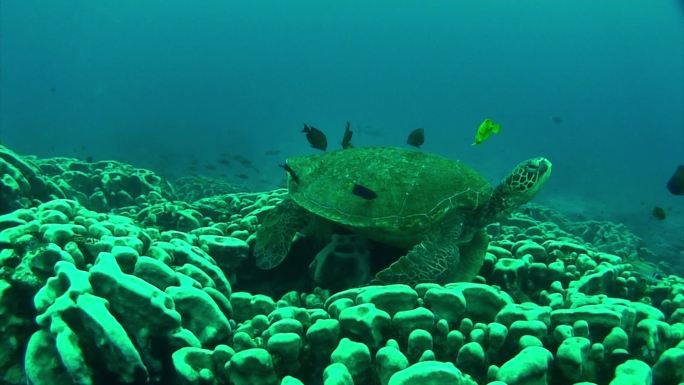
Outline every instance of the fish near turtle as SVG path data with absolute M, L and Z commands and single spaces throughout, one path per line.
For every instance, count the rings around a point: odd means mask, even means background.
M 684 165 L 679 165 L 672 176 L 668 181 L 666 186 L 669 192 L 674 195 L 684 195 Z
M 474 139 L 473 146 L 478 145 L 482 143 L 488 139 L 493 134 L 497 134 L 500 132 L 501 126 L 500 124 L 494 122 L 490 119 L 485 119 L 479 126 Z
M 341 144 L 342 148 L 345 149 L 353 147 L 351 141 L 353 134 L 353 132 L 350 127 L 350 123 L 348 120 L 346 124 L 345 130 Z
M 425 136 L 424 129 L 422 128 L 417 128 L 410 132 L 408 137 L 406 143 L 417 148 L 418 148 L 423 144 L 425 139 L 424 134 Z
M 423 282 L 446 283 L 456 281 L 469 281 L 478 273 L 486 253 L 488 238 L 484 230 L 486 225 L 505 217 L 514 209 L 532 199 L 549 178 L 553 166 L 547 159 L 540 157 L 521 162 L 496 187 L 492 187 L 480 174 L 466 164 L 434 154 L 395 147 L 370 147 L 349 149 L 307 156 L 294 157 L 287 160 L 288 178 L 288 194 L 275 208 L 264 214 L 254 250 L 257 267 L 264 269 L 274 268 L 285 258 L 296 235 L 305 231 L 307 225 L 321 218 L 342 226 L 372 240 L 408 250 L 407 254 L 376 274 L 374 282 L 383 284 L 402 283 L 413 285 Z M 360 185 L 373 192 L 373 199 L 365 199 L 352 191 Z
M 318 149 L 324 152 L 327 148 L 327 138 L 324 133 L 320 130 L 310 125 L 304 124 L 304 128 L 301 132 L 306 134 L 307 141 L 308 141 L 312 148 Z

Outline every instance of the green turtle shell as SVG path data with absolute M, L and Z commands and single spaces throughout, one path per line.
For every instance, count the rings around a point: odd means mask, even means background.
M 298 183 L 290 176 L 288 183 L 290 196 L 298 205 L 315 214 L 361 233 L 372 239 L 397 246 L 407 247 L 416 243 L 432 230 L 447 213 L 461 215 L 464 223 L 480 208 L 488 202 L 492 193 L 492 187 L 481 175 L 465 164 L 437 155 L 416 150 L 390 147 L 371 147 L 367 148 L 354 148 L 308 156 L 289 158 L 287 163 L 298 177 Z M 378 196 L 365 198 L 352 193 L 356 184 L 371 190 Z

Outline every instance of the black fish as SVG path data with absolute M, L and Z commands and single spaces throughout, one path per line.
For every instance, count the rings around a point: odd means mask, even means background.
M 265 151 L 265 155 L 271 156 L 280 154 L 281 152 L 281 151 L 276 149 L 273 149 Z
M 352 191 L 353 194 L 367 200 L 372 200 L 376 198 L 377 198 L 377 193 L 376 193 L 372 190 L 366 187 L 359 184 L 354 184 Z
M 347 121 L 345 130 L 343 138 L 341 144 L 342 144 L 342 148 L 345 149 L 353 147 L 351 143 L 352 136 L 354 132 L 350 130 L 350 125 L 349 121 Z
M 420 147 L 424 142 L 424 129 L 422 128 L 417 128 L 410 133 L 407 140 L 407 144 L 417 147 Z
M 245 180 L 250 178 L 249 177 L 247 174 L 241 173 L 242 174 L 238 174 L 234 175 L 238 178 L 243 179 Z
M 552 116 L 551 119 L 552 122 L 556 124 L 560 124 L 563 123 L 563 119 L 561 117 L 557 116 Z
M 669 180 L 667 184 L 667 188 L 671 194 L 676 195 L 684 195 L 684 165 L 679 165 L 675 172 Z
M 652 211 L 652 215 L 656 218 L 660 220 L 664 220 L 666 217 L 666 212 L 662 207 L 656 206 L 655 206 Z
M 295 171 L 287 164 L 285 163 L 278 166 L 282 167 L 288 173 L 294 182 L 298 184 L 300 183 L 300 179 L 299 178 L 296 174 Z
M 324 133 L 316 128 L 315 127 L 304 124 L 304 128 L 301 132 L 306 133 L 306 137 L 308 141 L 314 149 L 315 148 L 324 151 L 327 149 L 327 139 Z
M 230 160 L 223 158 L 220 159 L 216 162 L 222 165 L 227 167 L 230 166 L 231 163 Z

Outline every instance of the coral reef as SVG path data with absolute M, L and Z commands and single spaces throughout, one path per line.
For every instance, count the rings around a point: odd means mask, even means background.
M 134 167 L 124 163 L 112 160 L 107 160 L 91 162 L 70 158 L 57 157 L 43 160 L 32 158 L 42 174 L 49 178 L 62 190 L 66 198 L 76 200 L 88 209 L 105 212 L 129 206 L 146 205 L 163 200 L 173 199 L 174 195 L 173 189 L 169 183 L 149 170 Z
M 186 202 L 193 202 L 203 198 L 206 198 L 218 195 L 230 194 L 243 192 L 246 190 L 228 182 L 224 179 L 204 176 L 189 176 L 176 179 L 172 182 L 177 198 Z
M 158 202 L 174 199 L 174 192 L 170 184 L 149 170 L 137 168 L 127 164 L 115 161 L 104 161 L 90 162 L 77 159 L 60 157 L 56 158 L 40 159 L 31 156 L 25 157 L 20 156 L 4 146 L 0 145 L 0 215 L 21 208 L 26 208 L 55 199 L 68 199 L 75 200 L 88 209 L 104 212 L 131 206 L 145 206 Z
M 653 257 L 653 252 L 646 248 L 643 240 L 633 233 L 623 224 L 606 221 L 588 220 L 571 220 L 561 213 L 553 209 L 529 202 L 516 215 L 517 219 L 526 217 L 535 221 L 549 222 L 547 227 L 555 227 L 557 234 L 559 230 L 574 238 L 579 242 L 590 245 L 605 252 L 615 254 L 630 260 Z
M 491 238 L 483 267 L 474 281 L 438 284 L 364 286 L 369 255 L 363 240 L 348 234 L 337 235 L 305 264 L 311 268 L 279 278 L 293 289 L 277 296 L 261 291 L 253 280 L 251 251 L 260 217 L 286 195 L 285 190 L 217 195 L 190 202 L 180 201 L 155 175 L 119 163 L 82 164 L 65 160 L 25 159 L 3 148 L 0 156 L 3 202 L 0 231 L 0 382 L 6 384 L 98 384 L 335 385 L 484 384 L 497 385 L 586 384 L 681 384 L 684 378 L 684 279 L 672 275 L 655 280 L 635 270 L 632 261 L 643 253 L 643 245 L 624 228 L 598 223 L 575 223 L 539 206 L 527 206 L 504 222 L 486 227 Z M 309 274 L 326 289 L 296 290 L 296 282 Z M 93 197 L 104 196 L 101 206 Z

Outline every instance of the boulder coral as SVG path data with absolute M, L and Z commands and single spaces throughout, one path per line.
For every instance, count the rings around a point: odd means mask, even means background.
M 337 289 L 290 290 L 279 295 L 241 289 L 248 286 L 252 246 L 261 215 L 284 197 L 284 191 L 225 194 L 189 202 L 174 201 L 158 178 L 132 168 L 97 163 L 88 167 L 64 160 L 43 161 L 19 156 L 3 148 L 0 154 L 3 205 L 0 217 L 0 384 L 48 384 L 321 385 L 487 384 L 494 385 L 592 384 L 679 384 L 684 382 L 684 278 L 672 275 L 654 281 L 635 270 L 630 262 L 636 247 L 628 237 L 614 238 L 613 247 L 585 240 L 594 236 L 571 234 L 569 221 L 555 225 L 553 215 L 535 206 L 487 229 L 491 239 L 482 269 L 472 282 L 386 286 L 361 284 Z M 319 278 L 340 276 L 325 269 L 340 266 L 325 257 L 314 267 Z M 94 205 L 95 184 L 102 192 L 127 191 L 127 195 L 106 193 L 106 204 Z M 68 179 L 57 183 L 57 172 L 73 171 Z M 281 277 L 286 282 L 297 282 L 301 276 Z M 119 171 L 132 177 L 115 180 Z

